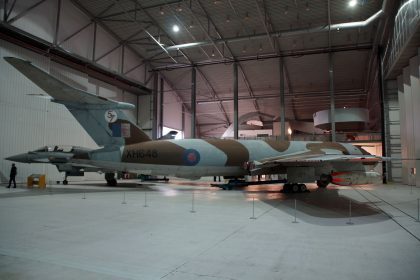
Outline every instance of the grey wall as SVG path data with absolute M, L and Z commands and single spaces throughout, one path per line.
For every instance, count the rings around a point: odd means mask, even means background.
M 420 158 L 420 92 L 419 69 L 420 67 L 419 56 L 412 57 L 408 66 L 403 69 L 403 74 L 399 76 L 397 80 L 398 84 L 398 96 L 400 107 L 401 133 L 401 153 L 403 158 L 410 159 Z M 402 160 L 402 180 L 404 184 L 420 186 L 420 161 L 412 160 Z M 414 170 L 416 174 L 412 174 Z

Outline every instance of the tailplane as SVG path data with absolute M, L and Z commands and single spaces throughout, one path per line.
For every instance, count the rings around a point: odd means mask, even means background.
M 144 132 L 135 124 L 128 119 L 126 115 L 122 110 L 135 108 L 134 104 L 116 101 L 102 97 L 80 90 L 74 88 L 68 85 L 40 69 L 31 64 L 31 62 L 12 57 L 4 57 L 5 60 L 52 97 L 52 102 L 63 104 L 67 108 L 86 131 L 99 146 L 119 145 L 126 145 L 148 141 L 150 140 L 149 136 Z

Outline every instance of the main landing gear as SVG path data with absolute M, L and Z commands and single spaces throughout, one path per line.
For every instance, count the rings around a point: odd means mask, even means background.
M 283 193 L 299 193 L 308 192 L 308 190 L 305 184 L 293 183 L 285 183 L 283 186 Z
M 105 178 L 107 182 L 107 185 L 110 186 L 117 186 L 117 180 L 115 178 L 115 173 L 105 173 Z
M 326 174 L 322 174 L 320 177 L 320 179 L 316 182 L 318 187 L 321 188 L 326 188 L 328 185 L 332 180 L 331 175 Z

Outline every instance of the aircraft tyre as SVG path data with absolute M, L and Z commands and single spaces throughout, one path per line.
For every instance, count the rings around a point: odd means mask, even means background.
M 105 173 L 105 178 L 107 182 L 107 185 L 110 186 L 117 186 L 117 180 L 115 178 L 115 173 Z
M 63 185 L 68 185 L 68 181 L 66 179 L 64 180 L 63 181 Z
M 326 174 L 323 174 L 320 176 L 320 180 L 316 180 L 318 181 L 316 182 L 318 187 L 321 188 L 326 188 L 327 186 L 331 181 L 331 176 Z
M 113 179 L 107 180 L 107 185 L 110 186 L 117 186 L 117 181 L 114 177 Z
M 299 186 L 299 191 L 302 192 L 302 193 L 307 191 L 307 188 L 305 184 L 301 184 L 297 185 Z
M 306 192 L 307 190 L 307 188 L 305 184 L 291 183 L 285 183 L 283 187 L 283 193 L 295 193 Z

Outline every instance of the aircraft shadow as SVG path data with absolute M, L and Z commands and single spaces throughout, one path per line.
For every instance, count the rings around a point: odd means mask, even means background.
M 351 215 L 353 223 L 357 220 L 358 224 L 374 223 L 389 220 L 389 217 L 371 203 L 363 201 L 362 202 L 348 197 L 342 193 L 340 194 L 338 189 L 330 188 L 324 189 L 310 188 L 310 192 L 294 194 L 284 193 L 279 192 L 282 188 L 279 186 L 277 190 L 269 189 L 262 189 L 262 191 L 245 189 L 245 195 L 249 197 L 255 197 L 260 201 L 273 207 L 289 214 L 293 217 L 295 214 L 295 199 L 296 201 L 296 214 L 298 218 L 312 224 L 327 225 L 345 225 L 344 221 L 348 221 L 349 215 L 349 205 L 351 200 Z

